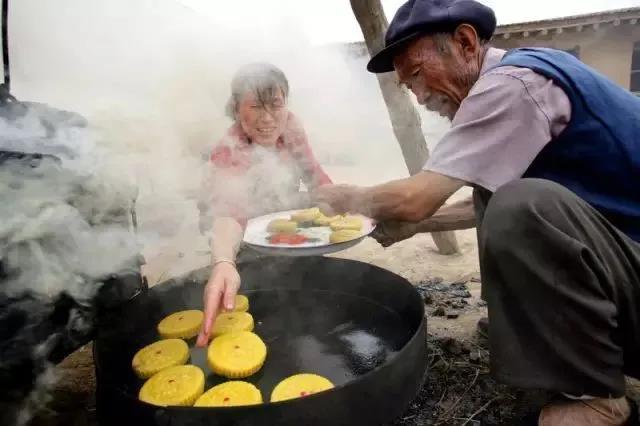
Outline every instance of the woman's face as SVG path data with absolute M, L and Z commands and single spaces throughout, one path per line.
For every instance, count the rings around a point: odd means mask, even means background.
M 246 92 L 238 104 L 237 118 L 244 131 L 252 142 L 264 146 L 273 146 L 284 131 L 287 122 L 288 112 L 284 95 L 282 90 L 278 90 L 272 98 L 272 99 L 262 104 L 254 92 Z

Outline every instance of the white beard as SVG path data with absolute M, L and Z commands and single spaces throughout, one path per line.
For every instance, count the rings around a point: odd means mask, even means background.
M 451 121 L 455 113 L 455 109 L 453 108 L 453 104 L 448 97 L 442 94 L 432 94 L 423 102 L 423 106 L 429 111 L 438 113 L 441 116 L 447 118 Z

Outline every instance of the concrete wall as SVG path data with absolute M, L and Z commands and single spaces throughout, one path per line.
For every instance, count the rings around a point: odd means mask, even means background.
M 541 35 L 538 31 L 524 39 L 521 34 L 513 35 L 508 39 L 504 39 L 501 35 L 497 35 L 492 42 L 494 46 L 506 49 L 531 46 L 540 47 L 551 47 L 566 50 L 573 49 L 579 45 L 579 56 L 582 61 L 598 70 L 625 88 L 629 88 L 632 55 L 634 42 L 640 42 L 640 25 L 625 25 L 615 26 L 608 24 L 596 30 L 591 27 L 585 27 L 579 32 L 575 29 L 565 29 L 560 35 L 551 30 L 547 35 Z

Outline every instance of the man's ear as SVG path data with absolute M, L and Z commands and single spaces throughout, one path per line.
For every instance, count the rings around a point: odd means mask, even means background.
M 469 61 L 476 57 L 481 45 L 477 32 L 473 26 L 468 24 L 460 24 L 453 33 L 453 40 L 455 45 L 459 49 L 466 61 Z

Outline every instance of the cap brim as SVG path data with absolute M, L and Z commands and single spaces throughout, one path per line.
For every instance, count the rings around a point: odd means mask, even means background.
M 367 65 L 367 71 L 374 73 L 384 73 L 394 71 L 393 59 L 405 46 L 410 41 L 422 33 L 423 32 L 415 32 L 387 46 L 371 58 Z

